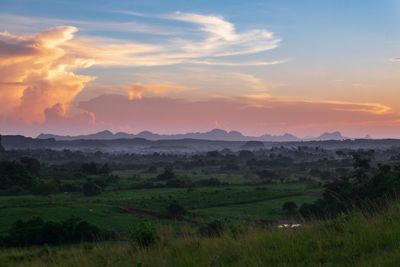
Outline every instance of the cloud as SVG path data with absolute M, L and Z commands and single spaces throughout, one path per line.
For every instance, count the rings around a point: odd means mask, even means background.
M 58 37 L 55 41 L 60 42 L 55 45 L 67 50 L 78 58 L 89 58 L 95 61 L 97 66 L 155 66 L 181 64 L 194 64 L 228 66 L 265 66 L 285 63 L 287 60 L 255 61 L 231 61 L 228 57 L 221 61 L 219 57 L 239 56 L 264 52 L 278 47 L 281 41 L 274 33 L 265 29 L 252 29 L 239 32 L 233 23 L 220 16 L 178 12 L 173 14 L 148 16 L 156 19 L 157 24 L 148 24 L 135 21 L 95 21 L 42 18 L 27 17 L 7 14 L 3 14 L 0 19 L 0 24 L 7 25 L 9 28 L 25 32 L 32 28 L 38 30 L 50 25 L 74 25 L 66 37 L 68 41 Z M 99 37 L 90 33 L 96 33 L 99 29 L 130 33 L 121 35 L 120 39 Z M 138 42 L 134 35 L 136 32 L 154 35 L 153 42 Z M 84 35 L 70 40 L 77 28 L 83 29 Z M 164 23 L 165 19 L 179 22 L 178 24 Z M 193 26 L 189 34 L 187 25 Z M 10 47 L 6 49 L 11 51 L 17 48 Z
M 280 132 L 285 131 L 292 132 L 297 134 L 330 130 L 347 130 L 355 127 L 359 131 L 367 125 L 400 126 L 397 122 L 400 118 L 397 114 L 393 113 L 389 107 L 374 103 L 358 103 L 334 101 L 301 101 L 271 97 L 267 95 L 256 97 L 216 98 L 192 101 L 172 98 L 159 98 L 155 97 L 130 100 L 123 96 L 117 95 L 103 95 L 80 103 L 79 108 L 94 113 L 97 119 L 102 121 L 106 125 L 115 125 L 124 126 L 123 131 L 136 132 L 145 129 L 159 132 L 198 131 L 208 130 L 214 126 L 216 121 L 229 129 L 241 130 L 250 133 Z M 384 129 L 379 126 L 374 132 Z
M 221 56 L 244 55 L 257 53 L 277 48 L 281 40 L 275 37 L 273 32 L 263 29 L 255 29 L 240 33 L 237 32 L 234 25 L 230 22 L 219 16 L 205 15 L 190 13 L 186 13 L 176 12 L 175 14 L 164 16 L 167 18 L 199 25 L 201 31 L 207 33 L 207 37 L 205 40 L 198 42 L 187 42 L 183 41 L 182 44 L 185 52 L 200 57 L 208 56 L 206 54 L 211 54 L 215 56 Z
M 54 106 L 45 109 L 44 114 L 45 112 L 45 123 L 50 125 L 53 127 L 77 125 L 77 124 L 85 126 L 95 124 L 96 120 L 95 115 L 89 112 L 83 112 L 76 114 L 69 115 L 65 106 L 61 104 L 55 104 Z
M 14 35 L 6 32 L 0 33 L 0 113 L 1 117 L 25 122 L 30 124 L 35 123 L 40 123 L 45 121 L 45 110 L 58 104 L 64 106 L 67 111 L 70 104 L 74 99 L 83 89 L 87 83 L 95 78 L 83 75 L 78 75 L 73 72 L 75 69 L 86 68 L 92 65 L 93 61 L 72 56 L 63 47 L 64 44 L 72 40 L 77 29 L 74 27 L 64 26 L 51 29 L 39 33 L 35 35 Z
M 61 104 L 55 104 L 55 105 L 44 110 L 44 114 L 45 118 L 43 122 L 35 122 L 28 125 L 26 122 L 13 118 L 8 118 L 0 116 L 0 124 L 1 134 L 23 134 L 31 136 L 36 136 L 41 133 L 70 134 L 78 134 L 89 131 L 93 132 L 100 130 L 97 126 L 96 119 L 94 114 L 86 111 L 82 111 L 74 113 L 68 112 L 68 108 Z
M 194 60 L 190 63 L 209 65 L 224 66 L 267 66 L 281 64 L 288 62 L 290 60 L 286 60 L 266 61 L 252 61 L 232 62 L 217 61 L 201 60 Z
M 201 99 L 213 97 L 235 97 L 250 94 L 268 93 L 268 91 L 279 85 L 271 81 L 267 81 L 264 76 L 256 75 L 249 73 L 234 71 L 228 71 L 216 70 L 209 68 L 204 68 L 197 66 L 180 68 L 178 72 L 175 69 L 159 71 L 148 71 L 135 74 L 135 79 L 143 83 L 148 84 L 159 83 L 159 81 L 173 81 L 173 84 L 185 87 L 187 90 L 178 91 L 175 97 L 183 97 L 191 99 L 194 98 Z
M 163 96 L 167 94 L 168 93 L 176 92 L 180 92 L 186 90 L 187 88 L 178 85 L 172 84 L 147 84 L 136 83 L 125 86 L 126 89 L 128 94 L 128 98 L 131 100 L 138 99 L 142 99 L 145 94 L 147 94 L 155 96 Z
M 64 45 L 78 57 L 91 58 L 95 60 L 97 66 L 155 66 L 181 64 L 194 64 L 228 66 L 263 66 L 281 64 L 288 60 L 257 61 L 231 61 L 225 57 L 254 54 L 270 50 L 278 47 L 281 41 L 274 33 L 264 29 L 254 29 L 242 32 L 237 31 L 234 24 L 218 16 L 212 16 L 189 13 L 177 13 L 168 15 L 158 16 L 158 18 L 177 21 L 195 26 L 194 33 L 195 37 L 188 38 L 187 31 L 182 34 L 178 34 L 182 29 L 178 30 L 173 38 L 169 38 L 163 37 L 162 39 L 152 43 L 148 42 L 138 42 L 134 40 L 91 37 L 85 36 Z M 224 56 L 224 61 L 219 58 Z
M 391 62 L 396 62 L 394 63 L 399 62 L 400 62 L 400 58 L 392 58 L 388 60 Z
M 42 29 L 54 27 L 61 25 L 72 25 L 85 32 L 95 32 L 99 30 L 107 30 L 115 32 L 130 33 L 141 33 L 155 35 L 174 35 L 178 34 L 177 29 L 175 28 L 164 25 L 156 25 L 131 21 L 93 20 L 62 19 L 56 18 L 50 18 L 42 17 L 38 18 L 34 17 L 0 13 L 0 25 L 7 25 L 7 31 L 29 32 L 33 30 L 38 31 Z

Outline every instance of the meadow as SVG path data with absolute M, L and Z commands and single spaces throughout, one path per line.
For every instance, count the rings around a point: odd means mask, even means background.
M 159 217 L 138 212 L 130 213 L 123 209 L 132 208 L 137 208 L 162 214 L 168 203 L 174 200 L 180 203 L 188 212 L 187 217 L 199 222 L 205 222 L 217 218 L 227 218 L 235 220 L 255 220 L 260 219 L 269 220 L 285 218 L 285 214 L 282 210 L 282 205 L 287 201 L 292 201 L 299 205 L 315 201 L 321 189 L 309 189 L 306 184 L 291 184 L 283 185 L 278 184 L 265 186 L 249 185 L 239 185 L 212 187 L 203 187 L 191 189 L 181 188 L 168 188 L 134 189 L 106 191 L 99 195 L 92 197 L 87 197 L 79 193 L 69 193 L 53 194 L 49 196 L 35 196 L 31 195 L 15 196 L 0 196 L 0 209 L 2 216 L 0 223 L 0 232 L 6 232 L 17 219 L 27 219 L 36 216 L 49 220 L 63 220 L 75 215 L 103 229 L 121 232 L 127 232 L 132 225 L 142 220 L 150 220 L 158 224 L 180 223 L 173 220 L 161 219 Z

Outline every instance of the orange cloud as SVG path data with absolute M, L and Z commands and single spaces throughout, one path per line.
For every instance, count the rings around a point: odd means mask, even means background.
M 128 94 L 128 98 L 131 100 L 136 99 L 140 99 L 146 94 L 148 94 L 156 96 L 163 96 L 167 94 L 168 93 L 175 92 L 179 92 L 187 89 L 185 87 L 173 84 L 147 84 L 135 83 L 130 85 L 126 86 Z
M 75 57 L 71 55 L 62 46 L 73 38 L 76 28 L 67 26 L 50 29 L 32 36 L 30 35 L 19 36 L 4 32 L 0 34 L 0 117 L 22 121 L 26 123 L 42 123 L 46 119 L 45 114 L 46 109 L 54 107 L 56 105 L 62 105 L 65 109 L 64 116 L 68 113 L 69 105 L 74 99 L 84 88 L 87 83 L 95 78 L 83 75 L 77 75 L 73 71 L 78 68 L 86 68 L 93 63 L 89 60 Z

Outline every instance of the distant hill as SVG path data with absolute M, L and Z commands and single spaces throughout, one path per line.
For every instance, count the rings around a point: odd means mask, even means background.
M 322 140 L 322 141 L 331 140 L 341 140 L 346 139 L 340 132 L 324 133 L 317 137 L 314 137 L 303 139 L 288 133 L 281 135 L 274 135 L 266 134 L 259 136 L 246 136 L 237 131 L 227 131 L 220 129 L 214 129 L 207 132 L 199 132 L 179 134 L 160 134 L 147 131 L 143 131 L 137 134 L 132 134 L 121 132 L 115 133 L 115 134 L 107 130 L 92 134 L 72 136 L 67 136 L 48 134 L 41 134 L 36 138 L 41 139 L 47 139 L 52 138 L 59 141 L 84 140 L 103 140 L 126 139 L 142 138 L 153 141 L 158 140 L 167 140 L 192 139 L 222 141 L 251 141 L 274 142 L 288 142 Z
M 97 133 L 85 135 L 69 136 L 68 134 L 67 136 L 48 134 L 41 134 L 36 138 L 41 139 L 48 139 L 52 138 L 56 140 L 105 140 L 118 139 L 118 137 L 110 131 L 106 130 Z M 127 138 L 131 138 L 129 137 L 124 137 Z
M 2 136 L 2 145 L 6 150 L 21 149 L 50 149 L 61 150 L 65 149 L 87 151 L 124 152 L 144 154 L 152 153 L 156 152 L 161 153 L 190 153 L 204 151 L 221 150 L 238 151 L 243 149 L 256 150 L 264 148 L 271 148 L 277 146 L 284 146 L 290 148 L 298 146 L 320 147 L 326 149 L 374 149 L 400 146 L 400 139 L 369 139 L 319 140 L 281 141 L 272 142 L 270 141 L 261 141 L 253 139 L 245 141 L 208 140 L 191 138 L 150 140 L 142 137 L 128 138 L 116 138 L 114 133 L 111 139 L 109 134 L 104 134 L 110 139 L 95 139 L 57 140 L 54 138 L 41 139 L 37 138 L 26 137 L 19 135 L 6 135 Z M 99 134 L 90 136 L 102 137 Z M 332 137 L 339 137 L 337 134 Z M 326 138 L 326 135 L 321 136 Z
M 320 136 L 316 137 L 307 138 L 304 140 L 311 141 L 319 141 L 336 140 L 341 140 L 348 139 L 342 135 L 339 131 L 335 131 L 333 132 L 326 132 L 321 134 Z

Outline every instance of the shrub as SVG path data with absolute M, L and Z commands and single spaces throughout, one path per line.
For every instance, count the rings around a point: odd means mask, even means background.
M 298 206 L 296 205 L 297 204 L 291 201 L 287 201 L 289 202 L 285 202 L 282 206 L 282 210 L 286 213 L 290 215 L 292 215 L 296 213 L 297 213 Z
M 47 244 L 56 245 L 68 243 L 87 241 L 94 241 L 101 237 L 105 237 L 106 235 L 100 231 L 97 227 L 79 219 L 74 217 L 61 222 L 45 221 L 39 217 L 35 217 L 27 221 L 19 220 L 14 223 L 8 232 L 7 236 L 1 238 L 0 246 L 23 246 L 42 245 Z
M 236 239 L 245 232 L 245 229 L 242 224 L 238 223 L 233 223 L 229 224 L 229 232 L 231 236 L 235 239 Z
M 176 218 L 180 218 L 184 215 L 185 215 L 187 211 L 186 211 L 184 207 L 179 204 L 175 199 L 174 201 L 169 204 L 166 208 L 166 212 L 168 217 Z
M 158 240 L 156 229 L 153 224 L 148 221 L 143 221 L 139 223 L 139 224 L 132 228 L 129 234 L 129 238 L 131 242 L 141 247 L 147 247 L 156 243 Z

